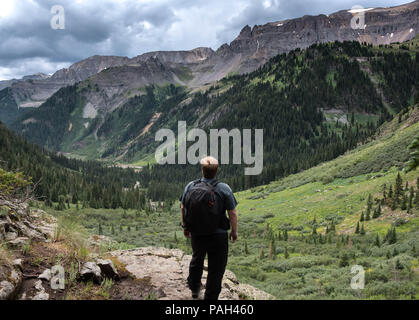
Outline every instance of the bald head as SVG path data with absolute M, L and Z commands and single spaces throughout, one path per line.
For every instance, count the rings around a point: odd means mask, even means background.
M 204 177 L 204 178 L 211 179 L 215 178 L 217 173 L 219 164 L 217 160 L 213 157 L 209 156 L 204 158 L 200 161 L 200 162 L 202 169 L 202 173 Z

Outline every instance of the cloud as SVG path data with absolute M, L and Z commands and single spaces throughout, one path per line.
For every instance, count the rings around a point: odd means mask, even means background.
M 16 78 L 36 72 L 51 73 L 65 66 L 93 55 L 116 55 L 132 57 L 149 51 L 166 50 L 188 50 L 196 47 L 205 46 L 216 49 L 225 42 L 231 42 L 245 25 L 252 25 L 310 14 L 329 13 L 346 8 L 350 8 L 355 4 L 347 0 L 334 1 L 318 0 L 296 0 L 292 1 L 280 0 L 236 0 L 232 1 L 218 0 L 209 1 L 205 0 L 9 0 L 0 2 L 0 79 Z M 53 30 L 49 24 L 52 18 L 51 9 L 55 5 L 61 5 L 65 10 L 65 30 Z M 404 2 L 399 0 L 370 1 L 364 0 L 356 3 L 367 7 L 396 5 Z

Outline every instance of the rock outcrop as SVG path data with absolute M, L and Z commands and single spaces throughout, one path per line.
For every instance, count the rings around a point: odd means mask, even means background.
M 20 249 L 31 241 L 47 241 L 53 234 L 56 222 L 52 217 L 42 217 L 40 211 L 34 211 L 32 214 L 27 203 L 14 202 L 10 201 L 1 201 L 0 206 L 8 211 L 6 215 L 0 216 L 0 243 L 6 243 L 8 247 L 15 249 Z M 23 267 L 23 259 L 17 259 L 12 261 L 0 261 L 0 300 L 6 300 L 15 298 L 21 286 L 23 277 L 22 273 Z M 39 290 L 39 298 L 42 299 L 46 298 L 45 292 Z
M 132 274 L 138 280 L 143 280 L 148 279 L 155 289 L 158 294 L 158 299 L 165 300 L 188 300 L 192 299 L 190 290 L 188 289 L 186 280 L 188 275 L 189 264 L 191 256 L 178 249 L 172 249 L 147 247 L 128 250 L 115 251 L 110 254 L 125 265 L 126 270 Z M 251 286 L 240 283 L 233 272 L 226 270 L 223 280 L 222 289 L 219 299 L 226 300 L 236 300 L 240 299 L 261 300 L 269 300 L 275 298 L 269 294 Z M 204 290 L 207 274 L 205 267 L 202 281 L 203 285 L 202 292 Z M 203 292 L 199 295 L 203 297 Z

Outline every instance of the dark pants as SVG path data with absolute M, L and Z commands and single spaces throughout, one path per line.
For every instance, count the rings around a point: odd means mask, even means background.
M 208 254 L 208 274 L 205 295 L 205 300 L 217 300 L 221 290 L 222 281 L 226 266 L 228 257 L 228 236 L 226 232 L 222 234 L 215 234 L 207 236 L 192 236 L 191 242 L 193 251 L 192 258 L 190 264 L 188 281 L 189 287 L 193 292 L 200 288 L 205 256 Z

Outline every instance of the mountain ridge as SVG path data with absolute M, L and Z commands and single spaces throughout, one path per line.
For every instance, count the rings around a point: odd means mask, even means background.
M 225 43 L 215 51 L 210 48 L 201 47 L 190 50 L 148 52 L 132 58 L 113 56 L 100 56 L 96 55 L 75 63 L 68 68 L 59 70 L 50 77 L 44 79 L 20 80 L 9 82 L 12 89 L 13 97 L 19 108 L 38 107 L 49 97 L 61 88 L 89 78 L 109 68 L 147 63 L 150 58 L 158 59 L 169 68 L 187 68 L 189 75 L 188 80 L 179 82 L 189 87 L 199 87 L 205 84 L 220 80 L 229 74 L 236 73 L 242 74 L 253 71 L 265 63 L 275 55 L 288 52 L 297 48 L 303 49 L 314 43 L 337 41 L 356 41 L 370 43 L 374 45 L 387 44 L 409 40 L 415 37 L 419 28 L 419 0 L 416 1 L 396 7 L 371 9 L 365 12 L 366 29 L 352 29 L 350 24 L 353 14 L 347 10 L 342 10 L 329 15 L 322 14 L 315 16 L 307 15 L 299 18 L 267 23 L 263 25 L 245 26 L 236 38 L 229 44 Z M 168 81 L 172 83 L 179 83 L 178 75 L 174 74 Z M 153 84 L 152 79 L 146 84 Z

